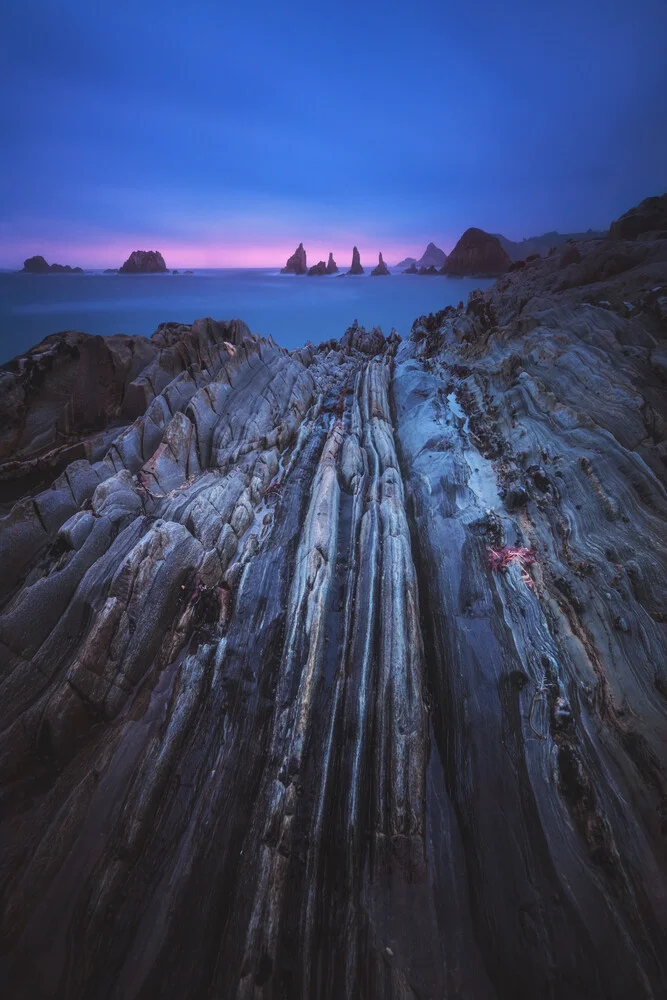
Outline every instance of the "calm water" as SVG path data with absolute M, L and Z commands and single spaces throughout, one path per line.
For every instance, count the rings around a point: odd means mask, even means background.
M 35 275 L 0 272 L 0 364 L 31 347 L 53 332 L 75 330 L 104 335 L 123 333 L 150 336 L 162 321 L 193 322 L 196 318 L 211 316 L 216 319 L 242 318 L 253 331 L 265 336 L 272 335 L 280 345 L 291 349 L 309 340 L 317 343 L 332 337 L 340 337 L 355 318 L 365 326 L 379 325 L 387 335 L 392 326 L 405 337 L 416 317 L 465 300 L 473 288 L 489 286 L 491 280 L 417 276 L 394 273 L 389 277 L 287 276 L 270 269 L 214 269 L 199 271 L 192 275 L 107 275 L 93 271 L 80 275 Z

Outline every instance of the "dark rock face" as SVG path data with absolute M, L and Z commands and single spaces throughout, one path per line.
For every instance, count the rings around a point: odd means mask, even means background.
M 62 265 L 56 263 L 49 265 L 43 256 L 37 255 L 24 260 L 23 272 L 36 274 L 55 273 L 83 273 L 82 267 L 73 267 L 69 265 Z
M 128 258 L 120 268 L 119 273 L 130 274 L 167 273 L 167 266 L 160 252 L 156 251 L 148 251 L 138 250 L 132 252 Z
M 361 264 L 359 251 L 356 246 L 353 249 L 351 266 L 347 274 L 352 275 L 360 275 L 364 273 L 364 269 Z
M 371 276 L 382 276 L 389 275 L 390 273 L 383 259 L 382 253 L 380 251 L 379 256 L 379 262 L 377 266 L 371 271 Z
M 665 635 L 665 419 L 667 240 L 643 244 L 581 243 L 581 261 L 561 270 L 558 254 L 502 277 L 491 289 L 416 322 L 409 341 L 352 324 L 341 340 L 288 353 L 233 323 L 164 324 L 152 338 L 155 356 L 127 387 L 135 419 L 116 430 L 102 459 L 73 462 L 43 493 L 20 501 L 0 523 L 0 753 L 3 910 L 0 973 L 12 1000 L 287 998 L 531 1000 L 655 1000 L 667 991 L 665 824 L 667 804 L 667 641 Z
M 326 273 L 329 274 L 337 273 L 339 270 L 331 252 L 329 256 L 326 268 Z
M 307 274 L 307 265 L 306 252 L 301 242 L 295 252 L 287 261 L 285 267 L 281 269 L 281 273 L 288 274 Z
M 458 276 L 469 275 L 496 275 L 506 273 L 511 263 L 510 258 L 501 247 L 497 238 L 479 229 L 473 227 L 468 229 L 460 239 L 447 260 L 445 269 L 447 274 Z
M 432 267 L 437 270 L 443 267 L 447 259 L 447 254 L 432 242 L 429 242 L 424 253 L 420 259 L 415 262 L 418 269 L 424 268 L 428 269 Z
M 633 240 L 645 234 L 649 234 L 655 231 L 667 230 L 667 193 L 661 196 L 649 197 L 623 215 L 610 226 L 609 237 L 614 240 L 623 239 Z
M 323 276 L 327 274 L 327 266 L 324 261 L 320 261 L 318 264 L 311 266 L 308 270 L 308 275 L 315 276 Z

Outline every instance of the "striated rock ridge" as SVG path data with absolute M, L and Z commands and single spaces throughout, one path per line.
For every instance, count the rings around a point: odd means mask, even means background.
M 23 272 L 36 274 L 55 273 L 83 273 L 82 267 L 73 267 L 69 265 L 63 265 L 56 263 L 49 265 L 43 256 L 37 255 L 24 260 Z
M 166 273 L 167 267 L 161 253 L 157 251 L 149 251 L 137 250 L 132 252 L 127 259 L 119 269 L 119 273 L 129 274 Z
M 373 276 L 384 276 L 390 274 L 389 270 L 383 259 L 382 253 L 380 251 L 378 265 L 372 269 L 371 274 Z
M 364 273 L 364 269 L 361 264 L 359 251 L 356 246 L 353 249 L 351 266 L 347 274 L 350 275 L 360 275 Z
M 330 274 L 337 273 L 339 270 L 335 261 L 332 253 L 330 251 L 325 273 Z
M 138 998 L 428 998 L 654 1000 L 667 990 L 665 864 L 667 696 L 665 620 L 665 422 L 667 241 L 577 244 L 581 260 L 560 267 L 560 254 L 532 261 L 461 305 L 416 321 L 409 341 L 353 324 L 338 341 L 288 353 L 237 324 L 164 325 L 153 337 L 158 352 L 173 351 L 182 364 L 172 375 L 157 353 L 133 381 L 134 420 L 119 430 L 100 461 L 75 461 L 43 493 L 21 500 L 0 524 L 2 606 L 0 616 L 2 977 L 15 1000 Z
M 307 274 L 307 266 L 306 252 L 301 242 L 292 256 L 288 258 L 286 265 L 281 269 L 281 273 L 286 274 Z

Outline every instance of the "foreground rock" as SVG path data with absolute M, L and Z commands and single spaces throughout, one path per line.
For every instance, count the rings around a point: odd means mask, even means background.
M 364 269 L 361 264 L 359 251 L 356 246 L 353 249 L 351 266 L 347 274 L 350 275 L 360 275 L 364 273 Z
M 286 265 L 281 269 L 281 273 L 286 274 L 307 274 L 307 265 L 306 252 L 301 242 L 292 256 L 288 258 Z
M 139 998 L 410 998 L 655 1000 L 667 991 L 665 825 L 667 813 L 667 645 L 664 627 L 667 241 L 578 243 L 580 259 L 561 268 L 559 254 L 530 262 L 466 303 L 416 321 L 409 342 L 352 324 L 341 340 L 288 353 L 236 323 L 165 324 L 154 336 L 155 356 L 128 386 L 136 417 L 117 431 L 100 460 L 73 462 L 45 491 L 20 501 L 1 523 L 0 736 L 3 983 L 15 1000 Z
M 468 229 L 459 240 L 454 249 L 447 259 L 443 272 L 453 276 L 477 275 L 482 276 L 493 276 L 505 273 L 512 262 L 495 236 L 473 227 Z
M 609 236 L 611 240 L 626 239 L 641 239 L 642 235 L 660 233 L 663 238 L 667 238 L 667 194 L 657 197 L 649 197 L 623 215 L 610 226 Z
M 389 275 L 390 272 L 385 263 L 383 259 L 382 253 L 380 251 L 378 265 L 372 269 L 371 274 L 373 276 L 382 276 Z
M 118 273 L 130 274 L 167 273 L 167 266 L 160 252 L 156 251 L 146 251 L 138 250 L 132 252 L 125 262 L 120 268 Z
M 23 272 L 36 274 L 57 273 L 83 273 L 82 267 L 73 267 L 69 265 L 63 265 L 56 263 L 49 265 L 43 256 L 37 255 L 24 260 Z

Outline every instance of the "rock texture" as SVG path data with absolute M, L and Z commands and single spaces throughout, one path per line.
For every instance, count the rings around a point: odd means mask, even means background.
M 609 236 L 612 240 L 641 238 L 643 234 L 662 232 L 663 237 L 667 239 L 667 193 L 661 196 L 649 197 L 623 215 L 610 226 Z
M 130 274 L 167 273 L 167 266 L 160 252 L 156 251 L 149 251 L 137 250 L 132 252 L 120 268 L 119 273 Z
M 339 270 L 335 261 L 332 253 L 330 251 L 326 269 L 327 274 L 337 273 Z
M 63 265 L 56 263 L 49 265 L 43 256 L 37 255 L 24 260 L 23 272 L 36 274 L 55 273 L 83 273 L 82 267 L 73 267 L 69 265 Z
M 445 267 L 445 273 L 455 276 L 462 276 L 466 275 L 493 276 L 505 273 L 511 264 L 510 258 L 502 248 L 497 238 L 479 229 L 473 227 L 466 230 L 447 259 Z
M 359 275 L 364 273 L 364 269 L 361 264 L 359 251 L 356 246 L 353 249 L 351 266 L 347 274 L 352 275 Z
M 372 269 L 371 274 L 373 276 L 384 276 L 390 274 L 389 270 L 383 259 L 382 253 L 380 251 L 378 265 Z
M 288 274 L 307 274 L 307 263 L 306 252 L 301 242 L 292 256 L 288 258 L 286 265 L 281 269 L 281 273 Z
M 560 268 L 559 255 L 531 262 L 459 306 L 417 320 L 408 342 L 353 324 L 341 340 L 288 353 L 236 323 L 166 324 L 154 337 L 155 356 L 127 387 L 136 417 L 118 430 L 99 461 L 76 460 L 43 493 L 20 500 L 1 522 L 0 708 L 2 980 L 11 1000 L 216 1000 L 220 998 L 555 1000 L 656 1000 L 667 992 L 666 908 L 667 712 L 665 423 L 667 240 L 638 243 L 582 242 L 579 261 Z
M 416 261 L 417 270 L 423 268 L 428 269 L 432 267 L 437 270 L 442 268 L 447 259 L 447 254 L 432 242 L 429 242 L 424 253 L 420 259 Z

